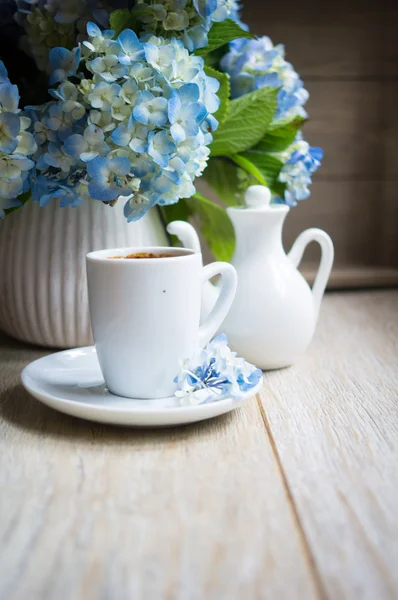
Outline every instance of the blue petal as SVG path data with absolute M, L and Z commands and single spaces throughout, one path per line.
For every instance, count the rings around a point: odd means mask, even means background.
M 310 154 L 312 158 L 313 158 L 316 160 L 321 161 L 323 157 L 324 153 L 322 149 L 318 147 L 311 147 L 309 151 Z
M 133 222 L 139 220 L 150 208 L 156 204 L 158 198 L 157 194 L 151 193 L 146 202 L 138 202 L 140 203 L 134 201 L 134 196 L 127 201 L 124 208 L 124 214 L 128 221 L 129 222 Z
M 157 127 L 161 127 L 165 125 L 167 122 L 167 114 L 166 112 L 158 111 L 149 114 L 149 122 Z
M 179 123 L 175 123 L 171 126 L 170 131 L 171 135 L 174 140 L 178 143 L 179 143 L 183 142 L 186 138 L 186 134 L 184 129 Z
M 189 51 L 192 52 L 197 49 L 206 47 L 208 43 L 208 34 L 205 25 L 197 25 L 185 31 L 183 36 L 184 44 Z
M 109 159 L 108 164 L 112 172 L 118 175 L 123 176 L 129 173 L 131 168 L 131 164 L 130 160 L 126 157 L 114 157 Z
M 86 151 L 88 145 L 87 144 L 82 135 L 77 134 L 73 134 L 67 138 L 64 142 L 64 148 L 66 153 L 75 158 L 79 159 L 81 154 Z
M 203 129 L 203 125 L 204 123 L 205 129 L 206 131 L 210 133 L 216 131 L 216 128 L 217 130 L 219 124 L 217 119 L 212 115 L 208 114 L 205 119 L 203 123 L 202 125 L 202 129 Z
M 119 146 L 127 146 L 129 143 L 131 139 L 131 134 L 126 124 L 122 124 L 113 131 L 111 135 L 111 138 L 114 143 Z
M 12 153 L 16 149 L 18 145 L 18 141 L 16 138 L 19 132 L 20 128 L 20 120 L 18 116 L 12 113 L 0 113 L 0 119 L 1 129 L 3 129 L 6 134 L 6 138 L 2 144 L 0 144 L 0 152 Z
M 87 25 L 87 32 L 90 37 L 100 37 L 102 34 L 100 29 L 96 24 L 92 22 L 88 22 Z
M 0 83 L 3 83 L 8 81 L 8 73 L 3 61 L 0 60 Z
M 129 144 L 129 146 L 133 151 L 137 153 L 141 153 L 146 152 L 148 147 L 148 143 L 146 141 L 136 137 L 137 138 L 132 138 Z
M 49 53 L 49 59 L 51 70 L 55 70 L 61 67 L 62 63 L 68 59 L 70 55 L 70 51 L 65 48 L 61 47 L 56 47 L 51 49 Z
M 194 83 L 188 83 L 178 89 L 182 104 L 196 102 L 199 100 L 200 94 L 199 86 Z
M 115 188 L 110 188 L 107 184 L 103 183 L 91 182 L 88 187 L 88 192 L 92 199 L 96 200 L 105 201 L 109 201 L 114 199 L 120 195 L 120 191 Z M 94 162 L 99 159 L 94 159 L 94 160 L 87 164 L 89 165 Z
M 150 43 L 146 43 L 144 47 L 145 53 L 145 58 L 147 62 L 151 64 L 151 65 L 156 64 L 158 55 L 158 47 L 154 44 Z
M 207 18 L 205 17 L 210 17 L 213 12 L 217 9 L 217 0 L 193 0 L 194 7 L 195 7 L 197 11 L 202 17 Z
M 141 54 L 143 58 L 143 45 L 139 41 L 137 36 L 134 31 L 129 29 L 125 29 L 119 36 L 118 40 L 123 50 L 128 54 Z
M 168 117 L 171 123 L 174 124 L 177 119 L 179 115 L 179 113 L 181 109 L 181 101 L 178 92 L 172 95 L 168 102 Z
M 17 112 L 20 98 L 19 94 L 18 87 L 7 82 L 8 83 L 0 83 L 0 104 L 5 108 L 13 112 Z
M 135 119 L 139 122 L 145 125 L 147 125 L 149 121 L 149 113 L 146 107 L 141 105 L 136 105 L 138 106 L 135 106 L 132 113 Z
M 50 74 L 49 79 L 50 86 L 51 85 L 62 81 L 65 79 L 66 75 L 65 71 L 62 69 L 56 69 Z
M 20 117 L 13 113 L 7 112 L 3 112 L 5 113 L 0 113 L 0 122 L 2 122 L 2 129 L 6 132 L 8 136 L 12 137 L 16 137 L 20 130 Z
M 106 179 L 109 171 L 108 166 L 108 160 L 103 157 L 98 157 L 87 164 L 87 172 L 90 177 L 94 179 Z
M 188 108 L 187 114 L 190 115 L 190 119 L 194 120 L 196 124 L 200 124 L 204 119 L 207 115 L 207 110 L 203 103 L 197 102 L 194 103 L 190 104 Z
M 169 162 L 169 158 L 168 155 L 162 155 L 159 151 L 155 149 L 150 145 L 149 144 L 148 153 L 153 159 L 156 164 L 163 168 L 167 167 Z

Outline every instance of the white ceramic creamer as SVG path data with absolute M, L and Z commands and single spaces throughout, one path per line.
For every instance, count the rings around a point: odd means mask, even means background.
M 270 204 L 271 195 L 269 189 L 262 186 L 251 186 L 246 193 L 246 207 L 228 207 L 227 212 L 233 223 L 236 235 L 236 248 L 231 262 L 238 274 L 238 289 L 231 309 L 221 328 L 228 338 L 230 346 L 248 361 L 263 369 L 274 369 L 291 365 L 305 352 L 314 334 L 321 302 L 333 263 L 334 252 L 332 240 L 324 231 L 315 228 L 306 230 L 297 238 L 288 254 L 284 251 L 282 243 L 282 229 L 285 218 L 290 209 L 287 205 Z M 313 241 L 319 242 L 322 252 L 320 265 L 312 290 L 297 268 L 307 245 Z M 188 223 L 174 222 L 169 225 L 169 231 L 179 237 L 185 246 L 196 250 L 200 248 L 196 231 Z M 214 303 L 218 295 L 218 287 L 207 283 L 203 289 L 203 304 L 206 313 Z

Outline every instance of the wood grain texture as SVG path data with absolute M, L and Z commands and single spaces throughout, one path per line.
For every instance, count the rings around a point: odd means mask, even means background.
M 321 3 L 317 0 L 304 0 L 299 4 L 294 0 L 286 0 L 282 3 L 268 3 L 255 0 L 246 0 L 244 4 L 243 19 L 256 35 L 269 35 L 275 43 L 285 43 L 288 58 L 306 80 L 313 78 L 337 80 L 362 78 L 373 79 L 389 78 L 398 76 L 398 47 L 396 41 L 398 9 L 395 0 L 339 0 Z
M 398 268 L 374 267 L 364 267 L 360 265 L 347 266 L 333 269 L 328 284 L 328 289 L 340 290 L 345 289 L 366 289 L 398 287 Z M 319 267 L 319 263 L 312 265 L 307 263 L 304 267 L 300 269 L 309 284 L 312 286 Z
M 398 291 L 385 292 L 333 294 L 325 298 L 318 330 L 310 350 L 294 368 L 267 373 L 262 400 L 268 426 L 277 445 L 277 451 L 305 533 L 308 539 L 328 597 L 334 599 L 386 600 L 398 598 L 398 517 L 398 471 L 397 467 L 398 435 Z
M 311 197 L 290 215 L 285 234 L 286 243 L 289 247 L 298 233 L 306 227 L 319 226 L 330 233 L 336 244 L 336 257 L 335 268 L 352 270 L 355 266 L 384 269 L 398 266 L 398 236 L 396 232 L 398 197 L 397 187 L 398 125 L 398 3 L 393 0 L 336 0 L 330 3 L 310 0 L 267 3 L 245 0 L 243 18 L 257 35 L 269 35 L 275 43 L 281 42 L 285 45 L 287 58 L 297 69 L 311 95 L 307 106 L 310 118 L 304 129 L 304 134 L 310 143 L 322 147 L 325 152 L 322 168 L 315 174 Z M 317 249 L 310 248 L 305 258 L 306 268 L 318 257 Z
M 298 203 L 298 206 L 291 210 L 286 220 L 284 231 L 284 246 L 287 250 L 301 231 L 310 227 L 321 227 L 332 237 L 335 247 L 335 268 L 362 266 L 398 267 L 398 247 L 397 222 L 398 188 L 395 183 L 364 181 L 314 181 L 311 187 L 312 193 L 309 199 Z M 315 244 L 306 253 L 304 261 L 310 263 L 317 259 L 320 251 Z
M 332 180 L 398 181 L 397 165 L 398 147 L 398 119 L 392 105 L 397 103 L 398 95 L 398 81 L 363 81 L 354 80 L 350 81 L 309 81 L 306 87 L 311 94 L 306 107 L 310 118 L 304 129 L 306 139 L 314 146 L 321 146 L 325 152 L 322 167 L 314 177 L 315 181 Z
M 0 473 L 1 489 L 0 512 L 0 597 L 9 600 L 130 600 L 165 599 L 198 600 L 254 598 L 272 600 L 276 598 L 315 599 L 324 596 L 311 556 L 301 532 L 255 398 L 242 409 L 224 417 L 194 426 L 154 431 L 106 427 L 81 421 L 56 413 L 29 397 L 19 384 L 19 374 L 24 365 L 46 353 L 0 338 Z

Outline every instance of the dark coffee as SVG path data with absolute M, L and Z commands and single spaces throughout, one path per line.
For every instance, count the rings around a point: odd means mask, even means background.
M 138 252 L 136 253 L 131 254 L 124 256 L 118 256 L 108 257 L 110 258 L 119 259 L 123 258 L 132 259 L 146 259 L 151 258 L 149 259 L 164 258 L 169 258 L 174 256 L 176 255 L 170 254 L 157 254 L 149 252 Z

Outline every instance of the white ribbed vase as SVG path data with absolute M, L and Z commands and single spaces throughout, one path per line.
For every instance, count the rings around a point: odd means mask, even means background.
M 69 207 L 61 208 L 54 202 L 43 208 L 29 201 L 22 209 L 9 215 L 0 222 L 0 329 L 15 338 L 37 345 L 62 348 L 92 345 L 87 293 L 85 257 L 88 252 L 99 249 L 129 246 L 167 245 L 167 238 L 158 214 L 154 208 L 138 222 L 128 224 L 123 215 L 123 202 L 118 202 L 113 208 L 93 200 L 75 208 Z

